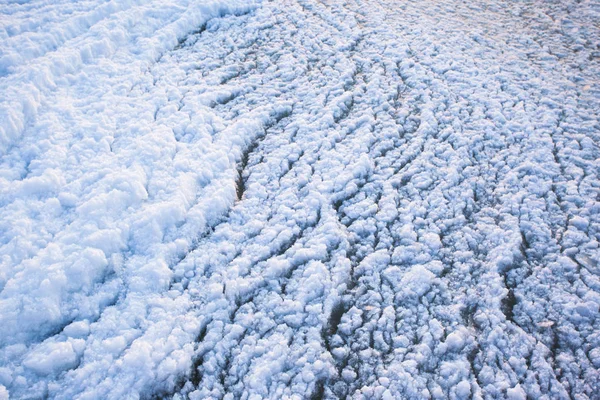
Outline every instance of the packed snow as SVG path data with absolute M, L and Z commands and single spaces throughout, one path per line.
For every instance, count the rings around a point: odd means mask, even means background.
M 103 399 L 169 398 L 180 399 L 334 399 L 600 399 L 600 2 L 522 0 L 426 1 L 358 0 L 123 0 L 0 2 L 0 398 Z

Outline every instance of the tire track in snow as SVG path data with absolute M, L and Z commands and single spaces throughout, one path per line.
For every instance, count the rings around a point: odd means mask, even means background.
M 383 43 L 373 43 L 378 34 L 374 14 L 371 27 L 361 26 L 360 40 L 343 53 L 356 67 L 341 89 L 327 90 L 324 107 L 340 104 L 332 113 L 335 133 L 333 142 L 322 133 L 319 144 L 310 142 L 283 177 L 268 179 L 259 164 L 249 168 L 249 188 L 256 174 L 267 184 L 266 197 L 276 201 L 283 180 L 296 168 L 309 180 L 298 185 L 299 195 L 319 181 L 319 192 L 332 199 L 321 205 L 321 220 L 327 215 L 335 216 L 332 233 L 345 239 L 317 258 L 332 273 L 336 266 L 333 259 L 344 260 L 346 274 L 335 295 L 320 301 L 327 308 L 320 321 L 319 358 L 312 361 L 335 367 L 324 374 L 322 368 L 309 368 L 313 377 L 305 389 L 315 397 L 370 396 L 385 393 L 407 396 L 497 396 L 502 385 L 507 384 L 505 395 L 567 395 L 555 364 L 543 360 L 556 347 L 532 337 L 530 326 L 518 318 L 523 300 L 519 282 L 546 268 L 545 260 L 530 257 L 532 244 L 520 218 L 529 211 L 503 212 L 513 199 L 505 193 L 517 165 L 527 163 L 541 138 L 520 136 L 511 124 L 536 124 L 529 115 L 515 114 L 513 97 L 519 81 L 492 70 L 474 83 L 463 79 L 470 76 L 487 60 L 470 60 L 467 49 L 454 69 L 448 67 L 448 52 L 461 37 L 436 45 L 427 35 L 382 62 L 372 62 L 409 36 L 400 32 Z M 350 181 L 356 186 L 346 195 L 330 186 L 336 180 L 327 170 L 341 154 L 366 154 L 370 167 Z M 294 118 L 303 118 L 303 99 L 294 91 L 297 100 L 289 128 L 294 129 L 293 146 L 282 141 L 282 155 L 316 133 L 324 125 L 308 126 L 328 111 L 310 113 L 302 120 L 303 126 L 295 128 Z M 331 29 L 332 36 L 344 30 L 334 21 L 354 19 L 331 15 L 334 11 L 325 4 L 300 3 L 307 23 L 320 27 L 304 31 Z M 233 386 L 211 386 L 210 375 L 190 395 L 208 396 L 212 389 L 243 396 L 253 381 L 240 384 L 238 377 Z M 293 374 L 282 383 L 258 393 L 274 397 L 294 393 Z M 253 300 L 274 290 L 282 301 L 293 298 L 288 291 L 260 285 L 251 290 Z M 309 73 L 327 76 L 326 49 L 320 63 L 312 61 Z M 272 55 L 279 44 L 266 29 L 263 45 Z M 248 339 L 247 329 L 236 347 L 234 359 L 244 357 L 244 345 Z M 475 38 L 475 47 L 489 51 L 499 51 L 495 44 Z M 384 109 L 372 110 L 371 99 L 381 99 L 381 93 L 387 96 Z M 239 103 L 255 101 L 248 99 L 262 88 L 258 87 L 235 99 Z M 302 279 L 297 268 L 283 275 L 285 280 Z M 543 100 L 524 95 L 528 106 L 538 107 Z M 494 360 L 498 358 L 522 363 L 508 368 Z M 281 69 L 280 55 L 270 62 L 280 63 L 255 74 Z M 392 65 L 397 65 L 400 77 L 385 76 Z M 235 375 L 230 357 L 224 367 L 229 377 Z M 500 348 L 495 345 L 498 335 L 512 345 Z M 265 144 L 261 161 L 269 165 L 270 155 Z M 302 332 L 305 326 L 282 328 L 286 332 Z M 235 80 L 260 82 L 250 76 L 235 76 Z M 300 245 L 305 247 L 304 234 L 286 252 Z M 505 266 L 504 253 L 513 254 L 514 261 Z M 490 381 L 490 370 L 506 371 Z M 261 233 L 240 244 L 250 247 Z M 253 274 L 261 275 L 259 264 L 251 263 Z M 431 58 L 442 55 L 447 57 L 437 65 Z M 504 154 L 508 156 L 509 168 L 502 168 Z M 524 186 L 519 194 L 532 193 L 530 187 Z M 294 352 L 289 349 L 282 356 L 289 360 Z M 407 284 L 413 292 L 397 292 Z M 452 171 L 450 183 L 442 171 Z M 224 265 L 233 266 L 240 254 Z M 256 361 L 243 371 L 250 374 Z M 420 29 L 427 24 L 410 21 Z M 490 92 L 499 99 L 489 103 Z M 449 81 L 447 71 L 457 71 Z M 371 121 L 361 120 L 363 115 L 371 115 Z M 285 368 L 276 374 L 291 375 Z M 386 84 L 373 84 L 384 77 Z M 335 11 L 350 14 L 357 10 Z M 273 262 L 272 256 L 260 262 Z M 490 359 L 491 348 L 498 349 Z M 387 138 L 388 132 L 400 132 Z M 333 175 L 342 172 L 333 167 Z M 264 222 L 269 226 L 274 216 Z M 464 273 L 473 277 L 465 281 Z

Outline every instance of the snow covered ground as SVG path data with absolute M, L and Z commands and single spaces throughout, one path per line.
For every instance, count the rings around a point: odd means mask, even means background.
M 425 399 L 429 398 L 600 399 L 600 1 L 552 1 L 232 0 L 81 0 L 0 2 L 0 398 L 114 399 L 145 398 L 233 399 L 336 398 Z

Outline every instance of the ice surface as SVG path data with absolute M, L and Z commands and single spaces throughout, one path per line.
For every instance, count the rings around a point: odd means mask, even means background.
M 421 398 L 595 399 L 600 391 L 600 164 L 599 3 L 522 1 L 429 2 L 301 0 L 272 2 L 232 0 L 133 1 L 81 0 L 0 3 L 0 399 L 7 398 L 226 398 Z

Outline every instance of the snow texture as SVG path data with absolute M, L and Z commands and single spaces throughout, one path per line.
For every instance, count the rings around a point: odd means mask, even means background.
M 600 2 L 596 1 L 456 1 L 328 0 L 236 1 L 35 0 L 2 2 L 0 11 L 0 398 L 111 399 L 139 398 L 210 399 L 334 399 L 599 399 L 600 391 Z

